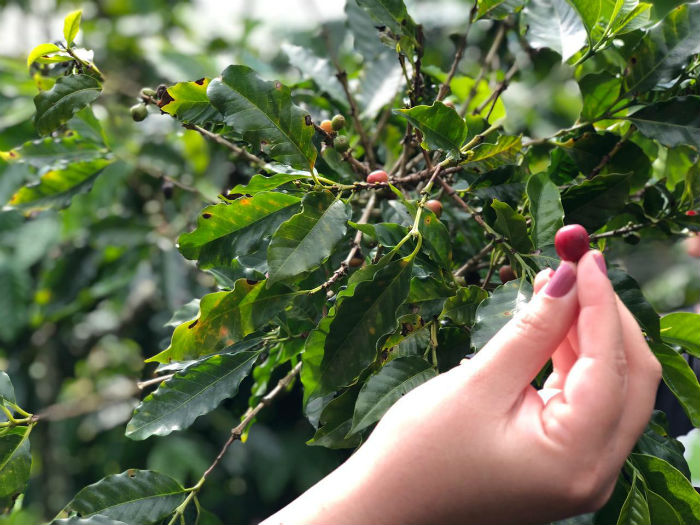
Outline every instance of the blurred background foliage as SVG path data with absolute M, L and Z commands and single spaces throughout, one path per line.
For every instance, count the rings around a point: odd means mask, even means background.
M 0 517 L 0 523 L 30 523 L 49 519 L 83 486 L 127 468 L 148 468 L 168 473 L 187 486 L 199 478 L 246 407 L 243 396 L 200 420 L 185 432 L 162 440 L 131 441 L 123 438 L 124 426 L 141 393 L 136 382 L 150 376 L 142 361 L 166 347 L 172 327 L 166 324 L 176 308 L 214 288 L 212 279 L 196 269 L 174 249 L 177 236 L 188 229 L 204 203 L 251 176 L 251 167 L 232 162 L 227 154 L 169 117 L 152 113 L 143 123 L 135 124 L 128 113 L 142 87 L 215 76 L 228 64 L 246 64 L 268 79 L 279 78 L 295 88 L 299 103 L 307 96 L 320 98 L 292 64 L 283 44 L 297 45 L 319 56 L 327 56 L 329 45 L 356 83 L 361 59 L 345 26 L 344 0 L 248 1 L 182 0 L 0 1 L 0 151 L 38 138 L 32 123 L 36 87 L 25 65 L 29 49 L 59 35 L 64 14 L 82 7 L 84 16 L 78 44 L 95 51 L 95 59 L 107 78 L 104 94 L 93 108 L 106 130 L 106 140 L 119 159 L 106 170 L 89 193 L 76 197 L 68 210 L 41 212 L 27 222 L 16 210 L 0 211 L 0 368 L 12 376 L 19 404 L 50 419 L 32 432 L 33 472 L 21 512 Z M 212 489 L 201 492 L 202 506 L 232 522 L 245 524 L 264 517 L 338 465 L 347 454 L 304 445 L 314 431 L 300 415 L 299 387 L 263 412 L 245 444 L 236 443 L 213 475 Z M 555 53 L 545 50 L 521 59 L 533 62 L 502 96 L 508 132 L 544 137 L 573 124 L 581 110 L 581 95 L 569 69 Z M 696 261 L 661 237 L 638 245 L 615 243 L 607 258 L 618 263 L 639 281 L 647 298 L 659 312 L 689 309 L 700 300 L 700 275 Z M 406 2 L 413 18 L 424 26 L 428 45 L 423 64 L 447 70 L 454 48 L 444 35 L 463 31 L 472 3 L 457 0 L 421 1 Z M 492 22 L 484 19 L 474 26 L 459 72 L 475 78 L 488 45 Z M 28 177 L 21 163 L 0 165 L 0 201 L 5 202 Z M 659 18 L 678 2 L 667 0 L 654 2 L 654 18 Z M 667 159 L 659 154 L 649 169 L 665 171 Z

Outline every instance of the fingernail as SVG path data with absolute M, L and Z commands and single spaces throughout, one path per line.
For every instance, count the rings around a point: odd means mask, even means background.
M 552 297 L 559 297 L 563 296 L 570 291 L 576 281 L 576 274 L 571 264 L 566 263 L 562 263 L 554 273 L 550 280 L 545 287 L 546 294 Z
M 605 261 L 603 256 L 601 252 L 595 251 L 594 253 L 593 251 L 593 256 L 594 260 L 600 269 L 603 274 L 607 276 L 607 270 Z

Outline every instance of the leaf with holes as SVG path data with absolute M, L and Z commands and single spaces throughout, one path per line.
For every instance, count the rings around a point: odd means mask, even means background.
M 222 72 L 221 77 L 212 80 L 207 89 L 207 94 L 213 106 L 223 115 L 225 123 L 232 128 L 257 150 L 264 144 L 272 158 L 296 168 L 312 170 L 318 153 L 311 140 L 315 132 L 309 113 L 293 104 L 290 89 L 279 82 L 270 82 L 260 79 L 254 71 L 246 66 L 232 65 Z
M 260 351 L 219 354 L 206 358 L 189 366 L 161 384 L 157 390 L 149 395 L 135 408 L 134 413 L 127 426 L 125 436 L 135 440 L 142 440 L 154 435 L 162 436 L 188 427 L 200 416 L 212 411 L 225 399 L 235 396 L 241 381 L 247 377 Z

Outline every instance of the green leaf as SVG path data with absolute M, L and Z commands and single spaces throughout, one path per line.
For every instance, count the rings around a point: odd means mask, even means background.
M 491 296 L 482 301 L 476 311 L 475 322 L 472 332 L 471 344 L 476 350 L 480 350 L 497 332 L 521 310 L 525 307 L 532 294 L 532 286 L 526 281 L 515 280 L 498 287 L 494 291 Z
M 691 473 L 687 462 L 683 455 L 684 449 L 683 445 L 676 439 L 668 435 L 666 431 L 658 425 L 655 425 L 652 418 L 652 422 L 647 427 L 636 443 L 634 451 L 655 456 L 660 458 L 668 462 L 690 479 Z
M 645 492 L 649 509 L 650 518 L 651 524 L 678 525 L 682 525 L 681 517 L 669 502 L 660 495 L 653 491 L 647 488 Z
M 531 46 L 536 49 L 549 48 L 561 55 L 563 63 L 573 56 L 585 45 L 587 37 L 586 29 L 580 17 L 569 3 L 565 0 L 532 0 L 524 9 L 521 22 L 527 29 L 525 36 Z
M 28 56 L 27 61 L 27 68 L 38 59 L 43 56 L 63 51 L 57 45 L 50 43 L 45 43 L 39 45 L 32 49 Z
M 263 238 L 276 230 L 279 225 L 298 210 L 299 197 L 277 192 L 261 192 L 250 198 L 241 198 L 228 203 L 221 203 L 205 208 L 198 218 L 197 228 L 189 233 L 182 234 L 178 239 L 179 249 L 185 258 L 193 260 L 198 259 L 200 267 L 205 269 L 215 266 L 228 266 L 236 256 L 252 253 L 261 246 Z
M 477 309 L 481 302 L 488 297 L 488 292 L 475 285 L 468 285 L 470 286 L 458 288 L 454 296 L 447 299 L 439 318 L 450 318 L 454 323 L 470 327 L 474 323 Z
M 323 358 L 321 364 L 322 384 L 329 390 L 349 384 L 373 361 L 377 353 L 377 347 L 383 336 L 393 331 L 397 325 L 396 312 L 408 296 L 412 266 L 412 261 L 405 258 L 391 263 L 377 272 L 372 280 L 364 281 L 357 284 L 352 295 L 344 299 L 339 305 L 335 315 L 328 328 L 328 334 L 325 340 Z
M 616 173 L 601 174 L 585 181 L 578 185 L 569 187 L 561 196 L 563 207 L 565 211 L 565 223 L 570 224 L 581 224 L 590 232 L 595 231 L 607 223 L 613 217 L 622 211 L 629 197 L 631 173 L 622 174 Z
M 678 400 L 686 413 L 694 427 L 700 427 L 700 392 L 700 384 L 696 375 L 685 359 L 679 354 L 671 348 L 664 344 L 653 343 L 651 346 L 652 350 L 662 366 L 663 372 L 663 380 Z
M 407 41 L 403 45 L 409 49 L 402 49 L 406 54 L 410 54 L 412 45 L 416 44 L 415 36 L 416 28 L 415 23 L 409 15 L 404 4 L 403 0 L 357 0 L 357 4 L 364 9 L 376 21 L 381 25 L 385 26 L 391 30 L 396 36 L 404 36 Z
M 223 122 L 223 115 L 212 105 L 207 94 L 207 89 L 210 83 L 210 79 L 204 78 L 191 82 L 180 82 L 168 88 L 167 92 L 173 100 L 162 106 L 161 110 L 181 121 L 188 124 L 203 125 Z
M 23 162 L 31 166 L 44 171 L 64 168 L 68 164 L 93 160 L 106 157 L 109 151 L 106 147 L 91 140 L 87 140 L 78 134 L 71 132 L 61 137 L 51 137 L 27 142 L 13 150 L 12 162 Z
M 688 96 L 684 97 L 677 97 L 647 106 L 627 117 L 637 128 L 643 134 L 656 140 L 667 147 L 673 147 L 686 144 L 697 147 L 700 143 L 700 96 Z
M 697 30 L 700 25 L 700 3 L 682 4 L 674 9 L 662 20 L 653 26 L 635 49 L 629 60 L 625 82 L 625 90 L 632 96 L 648 91 L 658 85 L 672 80 L 676 77 L 691 55 L 700 52 L 700 35 Z
M 121 521 L 112 519 L 99 514 L 95 514 L 86 518 L 75 516 L 69 518 L 53 520 L 49 525 L 128 525 Z
M 37 184 L 33 184 L 22 187 L 13 195 L 8 203 L 9 207 L 18 208 L 28 214 L 34 211 L 52 208 L 64 208 L 69 205 L 73 197 L 81 193 L 88 192 L 96 179 L 106 167 L 113 163 L 115 159 L 107 158 L 99 158 L 90 161 L 71 163 L 65 168 L 52 170 L 43 174 Z
M 0 498 L 13 497 L 23 492 L 25 486 L 29 478 L 32 460 L 30 450 L 29 435 L 32 427 L 18 426 L 3 431 L 0 435 Z
M 355 434 L 380 420 L 393 404 L 408 392 L 437 375 L 430 363 L 419 357 L 399 357 L 387 363 L 363 385 L 356 403 L 352 423 L 349 435 Z
M 660 334 L 664 342 L 675 345 L 680 345 L 686 352 L 700 359 L 700 315 L 686 312 L 678 312 L 664 315 L 660 321 Z
M 0 257 L 0 317 L 4 320 L 0 324 L 0 341 L 8 343 L 13 342 L 26 328 L 29 318 L 27 305 L 31 299 L 32 287 L 32 280 L 27 270 L 22 268 L 9 258 Z
M 306 443 L 311 446 L 321 446 L 332 449 L 355 448 L 361 443 L 361 434 L 355 434 L 346 438 L 352 426 L 353 416 L 356 401 L 360 390 L 358 387 L 348 389 L 337 397 L 330 401 L 323 410 L 320 417 L 320 427 L 316 432 L 311 440 Z
M 162 384 L 156 391 L 150 394 L 135 408 L 134 413 L 127 426 L 125 436 L 135 440 L 142 440 L 154 435 L 167 435 L 174 431 L 187 428 L 200 416 L 212 411 L 225 399 L 235 396 L 242 380 L 248 376 L 260 352 L 258 351 L 215 355 L 204 359 L 187 367 Z
M 607 111 L 611 109 L 619 97 L 622 84 L 622 79 L 614 76 L 607 72 L 589 74 L 578 81 L 583 101 L 580 120 L 591 122 L 604 115 Z
M 700 494 L 698 494 L 685 476 L 664 460 L 649 455 L 632 453 L 630 457 L 633 464 L 640 470 L 648 488 L 664 497 L 681 517 L 682 523 L 700 523 Z
M 488 143 L 484 143 L 479 145 L 467 152 L 466 160 L 461 163 L 471 170 L 479 172 L 484 172 L 491 171 L 503 165 L 517 164 L 518 158 L 518 154 L 522 148 L 521 136 L 510 136 L 502 135 L 498 137 L 496 144 Z
M 449 270 L 451 265 L 452 257 L 452 245 L 449 233 L 446 227 L 432 211 L 427 208 L 423 208 L 418 229 L 423 236 L 423 240 L 431 258 L 443 268 Z
M 659 316 L 651 305 L 646 301 L 638 284 L 634 279 L 623 271 L 615 268 L 608 268 L 608 276 L 612 283 L 614 289 L 622 301 L 634 316 L 641 327 L 652 340 L 660 341 L 660 328 Z
M 563 224 L 564 212 L 558 187 L 551 180 L 546 173 L 542 172 L 531 176 L 527 182 L 526 191 L 530 206 L 530 211 L 532 219 L 531 236 L 535 248 L 540 249 L 547 245 L 553 245 L 556 232 Z
M 224 70 L 220 79 L 213 79 L 207 88 L 207 94 L 211 102 L 223 115 L 225 123 L 242 135 L 243 139 L 256 149 L 260 149 L 261 143 L 265 143 L 269 149 L 269 154 L 272 158 L 296 168 L 312 170 L 317 156 L 317 151 L 312 142 L 315 131 L 308 113 L 293 104 L 290 89 L 279 82 L 270 82 L 261 80 L 252 69 L 245 66 L 233 65 Z
M 302 201 L 302 211 L 280 225 L 272 237 L 267 252 L 269 270 L 268 285 L 298 277 L 318 267 L 331 253 L 336 244 L 345 236 L 348 213 L 346 204 L 327 191 L 307 193 Z
M 588 34 L 589 43 L 592 47 L 593 44 L 593 39 L 592 34 L 595 28 L 601 12 L 601 0 L 569 0 L 581 18 Z
M 64 25 L 63 32 L 67 47 L 70 47 L 78 33 L 80 28 L 82 10 L 76 10 L 68 13 L 64 19 Z
M 525 217 L 514 210 L 507 204 L 494 198 L 490 205 L 496 215 L 496 220 L 492 227 L 498 232 L 505 236 L 512 247 L 520 253 L 529 253 L 534 249 L 530 240 L 527 234 L 527 226 Z
M 310 77 L 315 83 L 320 90 L 329 94 L 335 102 L 339 103 L 345 108 L 348 103 L 344 90 L 337 77 L 335 68 L 328 59 L 321 58 L 315 55 L 307 48 L 286 43 L 281 44 L 282 51 L 286 54 L 289 59 L 290 64 L 298 69 L 303 77 Z
M 54 85 L 50 90 L 41 92 L 34 97 L 36 112 L 34 119 L 34 123 L 38 133 L 42 135 L 47 135 L 71 119 L 74 114 L 98 98 L 102 90 L 100 82 L 92 76 L 81 74 L 59 77 Z
M 520 11 L 527 2 L 527 0 L 477 0 L 477 11 L 475 19 L 476 20 L 483 18 L 502 19 L 511 14 L 514 14 Z
M 634 471 L 633 477 L 630 489 L 621 509 L 617 524 L 620 525 L 651 525 L 648 505 L 643 491 L 643 487 L 638 487 L 638 476 L 636 471 Z
M 270 176 L 259 174 L 254 175 L 247 184 L 243 185 L 239 184 L 233 187 L 228 193 L 231 194 L 253 195 L 272 190 L 295 180 L 301 180 L 310 179 L 310 175 L 288 174 L 281 173 Z
M 8 375 L 4 371 L 0 371 L 0 400 L 4 406 L 6 400 L 12 403 L 16 403 L 14 388 Z
M 402 115 L 414 126 L 420 130 L 423 135 L 422 148 L 428 150 L 443 150 L 455 158 L 459 157 L 459 149 L 465 142 L 467 135 L 467 126 L 464 119 L 459 116 L 455 109 L 447 106 L 437 100 L 432 106 L 423 105 L 413 107 L 409 109 L 394 109 L 393 113 Z
M 267 288 L 265 280 L 252 284 L 245 279 L 239 279 L 235 283 L 233 290 L 217 292 L 205 295 L 201 300 L 199 317 L 193 321 L 188 321 L 175 328 L 170 347 L 145 361 L 164 363 L 194 359 L 220 351 L 225 347 L 263 327 L 291 302 L 295 294 L 285 286 L 280 284 Z
M 149 524 L 158 522 L 173 512 L 185 499 L 186 493 L 183 487 L 174 479 L 164 474 L 146 470 L 131 469 L 119 474 L 108 476 L 97 482 L 82 489 L 63 510 L 68 513 L 74 512 L 84 518 L 96 514 L 127 523 Z

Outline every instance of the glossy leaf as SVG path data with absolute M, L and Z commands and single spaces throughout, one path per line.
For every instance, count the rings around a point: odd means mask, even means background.
M 35 126 L 40 135 L 48 134 L 67 122 L 80 110 L 98 98 L 102 91 L 102 87 L 98 80 L 91 76 L 82 74 L 59 77 L 53 87 L 49 90 L 40 92 L 34 99 L 36 110 L 34 121 Z
M 472 346 L 479 350 L 508 322 L 525 307 L 532 294 L 532 287 L 528 282 L 515 280 L 498 287 L 494 291 L 491 296 L 482 301 L 477 309 L 471 341 Z
M 649 424 L 638 440 L 634 450 L 636 452 L 652 455 L 660 458 L 666 461 L 677 469 L 690 479 L 691 473 L 687 462 L 683 455 L 684 451 L 683 445 L 676 439 L 668 435 L 666 431 L 659 429 L 653 424 Z
M 589 36 L 589 41 L 592 45 L 593 41 L 592 34 L 598 21 L 601 11 L 601 0 L 569 0 L 579 15 L 584 25 Z
M 655 355 L 661 364 L 663 371 L 663 380 L 678 400 L 686 413 L 694 427 L 700 427 L 700 392 L 700 384 L 696 375 L 685 359 L 679 354 L 671 348 L 663 344 L 652 344 L 651 347 Z
M 588 74 L 578 81 L 583 101 L 581 112 L 581 120 L 586 121 L 593 121 L 610 110 L 617 100 L 620 94 L 622 83 L 622 79 L 614 76 L 606 72 Z
M 578 185 L 571 187 L 562 193 L 561 197 L 565 215 L 565 223 L 570 224 L 582 224 L 590 233 L 601 227 L 611 218 L 618 214 L 623 209 L 628 198 L 631 174 L 611 173 L 613 174 L 601 174 Z
M 531 241 L 527 234 L 527 226 L 525 217 L 514 210 L 507 204 L 496 199 L 494 199 L 490 205 L 496 215 L 496 219 L 493 225 L 493 228 L 507 238 L 510 245 L 519 252 L 524 253 L 530 253 L 533 248 Z
M 558 229 L 563 226 L 564 212 L 558 187 L 551 180 L 546 173 L 542 172 L 531 176 L 527 183 L 526 191 L 530 206 L 530 211 L 532 219 L 531 230 L 531 236 L 535 248 L 542 249 L 545 245 L 554 245 L 554 237 Z
M 461 163 L 469 169 L 479 172 L 485 172 L 493 170 L 503 165 L 516 164 L 518 159 L 518 154 L 522 148 L 521 136 L 507 136 L 503 135 L 498 137 L 496 144 L 488 143 L 484 143 L 467 152 L 466 160 Z
M 126 428 L 126 436 L 135 440 L 142 440 L 154 435 L 162 436 L 188 427 L 200 416 L 212 411 L 225 399 L 235 396 L 241 381 L 247 377 L 260 352 L 240 352 L 232 354 L 219 354 L 204 359 L 175 374 L 172 378 L 162 383 L 156 391 L 150 394 L 135 408 L 134 413 Z
M 30 450 L 29 435 L 31 428 L 24 426 L 9 428 L 0 433 L 0 498 L 13 497 L 23 492 L 25 486 L 29 478 L 32 460 Z
M 645 495 L 637 474 L 635 470 L 633 476 L 631 486 L 627 496 L 623 504 L 617 521 L 618 525 L 651 525 L 649 510 Z
M 77 10 L 69 13 L 65 16 L 64 21 L 64 25 L 63 32 L 66 43 L 69 47 L 72 44 L 79 31 L 80 27 L 81 20 L 82 10 Z
M 272 237 L 267 252 L 269 270 L 268 287 L 276 282 L 295 278 L 318 267 L 331 253 L 334 247 L 345 236 L 348 213 L 346 204 L 328 191 L 308 193 L 302 201 L 302 210 L 280 225 Z
M 320 427 L 313 436 L 313 438 L 306 443 L 312 446 L 321 446 L 332 449 L 355 448 L 361 443 L 361 435 L 357 434 L 347 437 L 352 426 L 353 416 L 355 404 L 359 393 L 358 387 L 348 389 L 337 397 L 330 401 L 323 410 L 320 417 Z
M 89 517 L 85 518 L 77 516 L 61 519 L 53 520 L 49 525 L 128 525 L 122 521 L 112 519 L 100 514 L 95 514 Z
M 267 176 L 260 174 L 253 175 L 249 182 L 243 185 L 239 184 L 233 187 L 228 194 L 256 195 L 256 194 L 272 190 L 284 185 L 292 181 L 297 180 L 311 179 L 310 175 L 285 174 L 279 173 L 271 176 Z
M 171 115 L 182 122 L 190 124 L 200 125 L 223 122 L 223 116 L 212 104 L 207 95 L 207 89 L 210 83 L 210 79 L 203 78 L 196 81 L 190 82 L 181 82 L 169 87 L 167 91 L 172 100 L 161 107 L 161 110 Z
M 682 525 L 681 517 L 671 504 L 664 498 L 655 492 L 647 488 L 645 491 L 649 508 L 650 520 L 651 524 L 678 525 Z
M 396 312 L 408 296 L 412 264 L 409 259 L 400 259 L 379 270 L 372 280 L 360 282 L 354 289 L 353 295 L 344 299 L 339 305 L 335 315 L 328 328 L 328 334 L 325 339 L 323 359 L 321 363 L 322 383 L 326 388 L 331 389 L 350 384 L 375 358 L 378 344 L 383 336 L 393 331 L 396 326 Z
M 671 465 L 663 460 L 649 455 L 632 453 L 630 457 L 631 461 L 641 472 L 648 488 L 659 494 L 663 494 L 665 499 L 670 503 L 682 519 L 682 523 L 695 523 L 700 522 L 700 494 L 698 494 L 685 476 Z
M 635 125 L 640 132 L 648 137 L 656 140 L 667 147 L 673 147 L 681 145 L 688 145 L 700 148 L 700 96 L 688 96 L 686 97 L 677 97 L 647 106 L 629 116 L 629 120 Z
M 700 35 L 697 30 L 700 25 L 700 3 L 682 4 L 674 9 L 662 20 L 653 26 L 646 36 L 635 49 L 629 60 L 628 72 L 625 78 L 625 89 L 632 96 L 646 91 L 662 83 L 672 80 L 687 62 L 692 54 L 700 52 Z
M 62 169 L 51 170 L 43 174 L 37 184 L 28 185 L 21 188 L 11 197 L 8 206 L 20 209 L 26 213 L 51 208 L 63 208 L 69 205 L 74 196 L 89 191 L 95 180 L 105 168 L 115 161 L 110 158 L 99 158 L 91 161 L 73 163 Z
M 418 229 L 423 236 L 423 240 L 431 258 L 443 268 L 449 270 L 451 265 L 452 257 L 452 247 L 449 233 L 446 227 L 430 209 L 424 207 Z
M 415 32 L 416 28 L 415 23 L 409 15 L 404 4 L 403 0 L 357 0 L 357 4 L 364 9 L 374 20 L 387 27 L 396 35 L 404 36 L 411 44 L 415 43 Z
M 14 388 L 8 375 L 4 371 L 0 371 L 0 402 L 4 405 L 6 400 L 12 403 L 16 403 Z M 4 417 L 4 414 L 1 416 Z
M 458 288 L 456 294 L 452 297 L 448 298 L 440 315 L 441 318 L 447 317 L 457 324 L 471 326 L 475 320 L 476 311 L 480 303 L 488 297 L 488 293 L 478 286 L 470 285 L 469 286 Z
M 281 49 L 287 56 L 291 65 L 297 68 L 304 77 L 309 77 L 314 80 L 319 89 L 329 94 L 335 102 L 340 103 L 343 107 L 347 106 L 347 99 L 341 84 L 335 75 L 336 71 L 331 62 L 327 59 L 318 57 L 305 47 L 283 43 Z
M 50 43 L 45 43 L 38 45 L 32 49 L 27 58 L 27 67 L 31 66 L 35 62 L 41 57 L 54 54 L 63 51 L 57 45 Z
M 45 171 L 64 168 L 74 163 L 88 161 L 107 156 L 109 150 L 102 145 L 86 139 L 79 135 L 72 132 L 61 137 L 49 137 L 24 143 L 23 145 L 13 150 L 12 162 L 23 162 L 35 168 Z
M 527 28 L 526 37 L 530 45 L 535 49 L 548 48 L 556 52 L 562 56 L 562 61 L 566 61 L 579 51 L 585 44 L 587 39 L 586 29 L 580 17 L 571 5 L 565 0 L 532 0 L 525 8 L 523 12 L 523 23 Z
M 119 474 L 108 476 L 97 482 L 82 489 L 63 510 L 68 513 L 75 513 L 84 518 L 96 514 L 127 523 L 153 524 L 159 521 L 173 512 L 177 506 L 183 502 L 186 496 L 184 488 L 174 479 L 166 475 L 154 471 L 131 469 Z
M 476 20 L 483 18 L 503 19 L 510 14 L 518 13 L 527 2 L 527 0 L 477 0 L 477 11 L 475 19 Z
M 272 233 L 284 221 L 297 211 L 300 198 L 291 195 L 273 192 L 261 192 L 250 198 L 242 198 L 226 203 L 222 203 L 207 207 L 199 215 L 196 229 L 179 237 L 178 242 L 180 252 L 188 259 L 197 259 L 201 268 L 229 265 L 232 259 L 239 255 L 245 255 L 253 252 L 261 245 L 263 237 Z
M 267 288 L 265 280 L 253 284 L 245 279 L 240 279 L 235 282 L 234 290 L 217 292 L 206 295 L 201 299 L 199 317 L 193 321 L 188 321 L 178 326 L 173 333 L 171 344 L 167 349 L 148 359 L 147 362 L 167 363 L 171 361 L 184 361 L 198 358 L 220 351 L 226 346 L 251 334 L 263 327 L 291 302 L 295 294 L 282 284 Z
M 318 152 L 311 141 L 315 131 L 308 113 L 292 103 L 290 89 L 279 82 L 262 81 L 253 70 L 245 66 L 234 65 L 228 67 L 219 78 L 212 80 L 207 89 L 207 94 L 213 106 L 223 114 L 225 123 L 241 134 L 244 140 L 253 146 L 255 150 L 259 150 L 262 143 L 266 144 L 272 158 L 299 169 L 312 169 Z
M 358 432 L 379 421 L 389 408 L 404 395 L 438 374 L 429 363 L 420 357 L 399 357 L 386 364 L 374 375 L 369 378 L 362 388 L 356 402 L 350 435 Z
M 667 343 L 681 346 L 683 350 L 700 359 L 700 315 L 686 312 L 677 312 L 663 316 L 660 321 L 660 331 L 662 340 Z
M 423 134 L 423 142 L 421 146 L 427 150 L 441 150 L 447 152 L 454 157 L 459 157 L 459 149 L 465 142 L 467 135 L 467 125 L 454 109 L 445 105 L 437 100 L 432 106 L 421 105 L 406 109 L 396 109 L 394 113 L 400 114 Z
M 628 308 L 642 328 L 651 339 L 657 341 L 660 339 L 659 317 L 653 308 L 646 300 L 643 295 L 638 283 L 630 276 L 623 271 L 615 268 L 608 268 L 608 275 L 613 285 L 615 291 L 627 308 Z

